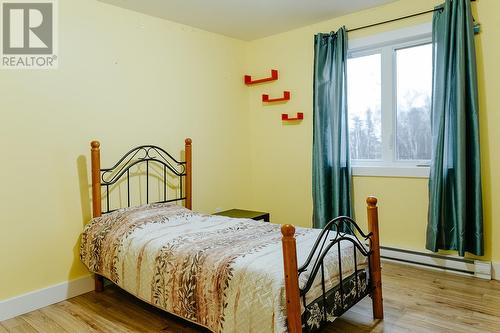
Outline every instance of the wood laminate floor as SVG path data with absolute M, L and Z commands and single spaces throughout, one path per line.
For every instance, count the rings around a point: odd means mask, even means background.
M 322 333 L 347 332 L 460 332 L 468 333 L 483 332 L 500 332 L 500 281 L 488 281 L 390 263 L 383 263 L 383 287 L 386 319 L 382 321 L 373 321 L 371 314 L 371 303 L 368 297 L 323 330 Z M 0 333 L 42 333 L 52 333 L 107 332 L 111 333 L 134 332 L 191 333 L 198 332 L 207 332 L 187 322 L 178 319 L 142 302 L 113 286 L 108 288 L 102 293 L 92 292 L 0 323 Z

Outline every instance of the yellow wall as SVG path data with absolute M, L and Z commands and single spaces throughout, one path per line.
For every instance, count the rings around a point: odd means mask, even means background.
M 244 60 L 244 42 L 92 1 L 59 1 L 60 65 L 58 70 L 44 71 L 0 71 L 0 149 L 3 157 L 0 166 L 0 300 L 88 274 L 78 259 L 78 244 L 82 226 L 91 218 L 88 185 L 90 139 L 101 139 L 104 165 L 108 165 L 133 146 L 143 143 L 155 143 L 165 147 L 179 158 L 185 136 L 193 137 L 194 171 L 194 209 L 212 213 L 217 207 L 230 208 L 247 201 L 247 191 L 242 191 L 240 186 L 250 172 L 244 147 L 248 146 L 246 90 L 241 77 Z
M 352 28 L 426 10 L 443 1 L 425 0 L 402 0 L 387 5 L 345 16 L 251 42 L 247 46 L 247 72 L 265 75 L 270 68 L 280 69 L 280 80 L 275 84 L 250 88 L 249 101 L 250 108 L 253 206 L 271 211 L 273 222 L 310 226 L 312 214 L 311 183 L 312 111 L 313 57 L 313 37 L 315 33 L 336 30 L 343 25 Z M 486 259 L 500 260 L 500 228 L 495 222 L 500 216 L 500 207 L 494 205 L 495 195 L 500 189 L 500 176 L 492 171 L 500 169 L 500 160 L 497 154 L 500 132 L 494 128 L 500 124 L 500 115 L 496 109 L 500 102 L 500 96 L 496 90 L 500 85 L 499 65 L 500 51 L 496 38 L 500 32 L 500 24 L 496 16 L 500 11 L 500 2 L 495 0 L 480 0 L 473 5 L 484 32 L 476 37 L 479 69 L 481 133 L 486 244 Z M 424 250 L 427 208 L 427 179 L 374 177 L 354 177 L 355 212 L 359 220 L 365 220 L 365 196 L 372 194 L 379 197 L 382 240 L 383 245 Z M 431 15 L 424 16 L 351 33 L 348 38 L 355 38 L 405 26 L 430 22 Z M 274 106 L 264 106 L 260 101 L 260 94 L 264 92 L 278 95 L 288 88 L 293 93 L 290 103 Z M 284 125 L 280 120 L 281 112 L 305 112 L 305 118 L 301 125 Z M 498 237 L 493 241 L 495 233 Z
M 182 138 L 192 136 L 194 143 L 194 209 L 209 213 L 218 208 L 244 207 L 271 211 L 273 222 L 310 226 L 311 217 L 311 127 L 313 36 L 317 32 L 335 30 L 342 24 L 353 27 L 427 9 L 440 1 L 403 1 L 251 42 L 244 42 L 92 1 L 59 1 L 60 65 L 57 71 L 0 71 L 0 148 L 4 157 L 0 166 L 0 206 L 2 214 L 0 240 L 0 300 L 88 274 L 78 259 L 78 238 L 83 225 L 90 219 L 88 142 L 95 138 L 102 140 L 103 165 L 108 164 L 129 148 L 140 143 L 155 143 L 166 147 L 178 157 L 183 145 Z M 500 214 L 500 207 L 493 205 L 500 186 L 500 176 L 494 173 L 500 166 L 498 152 L 500 115 L 494 110 L 500 99 L 496 90 L 500 83 L 499 65 L 500 49 L 495 38 L 500 28 L 496 15 L 500 10 L 500 2 L 493 0 L 480 0 L 476 6 L 484 32 L 476 38 L 479 58 L 483 178 L 484 184 L 487 257 L 500 262 L 500 241 L 493 242 L 492 235 L 500 233 L 500 226 L 493 224 Z M 354 184 L 356 211 L 359 219 L 364 219 L 364 199 L 369 193 L 380 197 L 382 240 L 384 245 L 423 249 L 427 206 L 426 179 L 355 177 Z M 242 74 L 267 75 L 270 68 L 280 68 L 280 79 L 277 84 L 247 88 L 242 83 Z M 280 94 L 285 88 L 293 91 L 290 103 L 271 107 L 261 105 L 260 93 Z M 283 125 L 279 117 L 282 112 L 305 112 L 305 121 L 298 125 Z M 430 16 L 356 33 L 350 38 L 429 20 Z

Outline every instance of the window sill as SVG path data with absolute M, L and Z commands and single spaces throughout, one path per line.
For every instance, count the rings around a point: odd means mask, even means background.
M 430 168 L 428 167 L 404 167 L 400 166 L 396 167 L 360 166 L 352 166 L 352 176 L 363 176 L 386 177 L 392 177 L 415 178 L 429 178 Z

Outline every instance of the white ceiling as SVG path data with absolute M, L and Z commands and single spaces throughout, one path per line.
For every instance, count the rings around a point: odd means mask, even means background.
M 391 2 L 396 0 L 101 0 L 101 1 L 154 16 L 243 40 L 251 40 L 260 38 L 318 22 L 328 19 Z

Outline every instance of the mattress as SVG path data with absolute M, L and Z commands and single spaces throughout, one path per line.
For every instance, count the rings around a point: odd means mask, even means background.
M 200 214 L 173 204 L 152 204 L 118 210 L 93 219 L 84 229 L 81 242 L 80 257 L 89 270 L 105 277 L 128 292 L 145 301 L 168 312 L 203 326 L 214 332 L 286 332 L 286 309 L 280 225 L 251 220 Z M 366 290 L 366 257 L 357 252 L 358 275 L 355 274 L 354 255 L 355 248 L 351 242 L 341 242 L 341 255 L 342 277 L 350 277 L 349 290 L 341 295 L 333 293 L 332 300 L 342 296 L 346 299 Z M 296 228 L 298 266 L 306 259 L 320 231 L 316 229 Z M 337 247 L 335 245 L 324 260 L 326 289 L 334 291 L 339 282 Z M 307 295 L 307 314 L 305 319 L 314 325 L 318 322 L 317 309 L 322 290 L 319 273 Z M 304 272 L 299 279 L 299 285 L 303 287 L 308 277 L 309 272 Z M 336 319 L 333 311 L 327 315 L 330 321 Z

